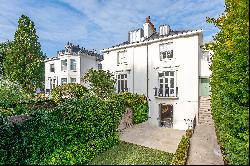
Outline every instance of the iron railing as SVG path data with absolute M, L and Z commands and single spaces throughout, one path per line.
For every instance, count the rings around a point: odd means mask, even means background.
M 170 92 L 170 91 L 169 87 L 165 88 L 154 88 L 155 92 L 154 90 L 154 96 L 163 97 L 178 97 L 178 87 L 175 88 L 175 93 L 171 95 Z
M 118 89 L 118 93 L 123 92 L 128 92 L 128 88 L 124 88 L 122 89 Z

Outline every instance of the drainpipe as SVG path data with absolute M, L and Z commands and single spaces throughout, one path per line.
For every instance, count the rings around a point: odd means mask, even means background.
M 133 72 L 133 81 L 132 79 L 133 87 L 133 94 L 134 92 L 134 46 L 133 48 L 133 70 L 132 68 Z
M 148 75 L 148 67 L 149 69 L 148 64 L 148 43 L 147 45 L 147 99 L 149 97 L 148 94 L 149 87 L 148 84 L 149 80 Z

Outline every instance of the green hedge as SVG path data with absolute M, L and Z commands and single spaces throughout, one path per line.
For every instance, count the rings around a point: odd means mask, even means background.
M 121 92 L 123 93 L 116 94 L 112 96 L 112 99 L 117 100 L 123 103 L 124 103 L 125 107 L 128 107 L 132 109 L 133 111 L 133 123 L 136 124 L 144 122 L 147 120 L 148 120 L 148 110 L 149 112 L 148 102 L 147 98 L 143 95 L 134 94 L 129 92 Z
M 77 83 L 67 83 L 69 84 L 64 84 L 57 86 L 53 89 L 51 94 L 52 98 L 52 100 L 56 102 L 57 103 L 61 103 L 66 99 L 63 97 L 70 98 L 79 98 L 81 97 L 88 92 L 88 89 L 82 85 Z
M 187 131 L 186 129 L 186 135 L 182 136 L 182 138 L 174 155 L 172 160 L 171 165 L 186 165 L 187 160 L 188 156 L 189 149 L 190 143 L 190 139 L 192 135 L 193 132 L 192 129 L 188 129 Z
M 52 100 L 29 100 L 25 102 L 13 103 L 8 104 L 8 107 L 0 107 L 0 115 L 3 116 L 11 116 L 25 114 L 31 114 L 37 110 L 44 109 L 48 110 L 52 109 L 58 105 Z
M 1 120 L 0 133 L 1 137 L 0 152 L 0 164 L 85 164 L 93 159 L 95 156 L 111 147 L 115 144 L 119 142 L 117 130 L 118 125 L 126 106 L 125 103 L 133 103 L 132 100 L 126 102 L 126 99 L 121 100 L 117 99 L 103 100 L 94 96 L 84 96 L 79 99 L 69 99 L 52 109 L 38 109 L 30 115 L 32 118 L 27 120 L 22 123 L 12 126 L 7 125 L 3 119 Z M 142 105 L 143 102 L 135 107 L 138 112 L 136 115 L 136 122 L 141 121 L 145 119 L 144 114 L 139 111 L 139 108 L 146 109 Z M 137 101 L 142 100 L 141 96 L 137 95 Z
M 212 57 L 211 70 L 212 70 L 211 83 L 211 103 L 213 120 L 214 120 L 217 133 L 217 137 L 221 146 L 222 153 L 225 157 L 226 164 L 233 165 L 249 165 L 249 0 L 242 0 L 238 1 L 234 0 L 225 0 L 225 12 L 216 19 L 207 19 L 220 29 L 221 31 L 214 36 L 214 42 L 208 45 L 208 49 L 210 49 L 215 53 Z
M 69 100 L 50 111 L 46 110 L 41 110 L 32 115 L 32 118 L 26 121 L 22 124 L 19 124 L 12 127 L 5 124 L 1 126 L 1 147 L 0 152 L 1 160 L 0 158 L 1 164 L 36 164 L 65 163 L 69 164 L 73 162 L 83 164 L 93 158 L 96 154 L 105 150 L 114 144 L 118 142 L 116 130 L 120 118 L 122 114 L 122 110 L 124 110 L 123 105 L 115 101 L 103 101 L 96 97 L 92 96 L 93 97 L 85 97 L 81 99 L 75 99 Z M 65 159 L 54 161 L 58 156 Z M 86 149 L 81 149 L 81 147 L 86 147 Z M 70 154 L 74 158 L 71 160 Z

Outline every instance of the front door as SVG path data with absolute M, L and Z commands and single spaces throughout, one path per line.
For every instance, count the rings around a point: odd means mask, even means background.
M 171 128 L 173 127 L 173 105 L 171 104 L 160 104 L 160 127 L 164 127 Z

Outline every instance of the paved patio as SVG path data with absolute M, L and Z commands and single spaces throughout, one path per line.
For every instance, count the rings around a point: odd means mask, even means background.
M 167 152 L 174 153 L 175 153 L 182 136 L 185 134 L 185 130 L 177 130 L 168 128 L 164 128 L 150 125 L 148 122 L 143 122 L 145 123 L 138 124 L 124 130 L 124 132 L 120 135 L 120 139 L 123 141 L 143 146 Z

